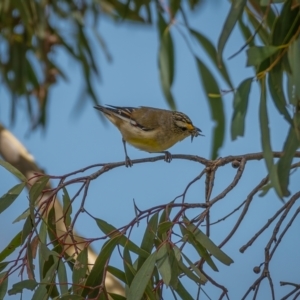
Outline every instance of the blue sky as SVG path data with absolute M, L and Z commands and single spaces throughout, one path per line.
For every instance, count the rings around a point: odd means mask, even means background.
M 83 85 L 83 73 L 65 53 L 57 49 L 56 61 L 67 74 L 69 82 L 59 81 L 56 87 L 51 90 L 48 118 L 48 126 L 45 131 L 39 129 L 28 134 L 30 125 L 24 112 L 25 103 L 19 102 L 17 123 L 10 127 L 9 115 L 10 99 L 5 89 L 0 86 L 0 119 L 34 156 L 36 161 L 49 175 L 61 175 L 95 163 L 123 161 L 124 155 L 120 134 L 112 124 L 102 121 L 88 98 L 80 112 L 74 114 L 74 106 Z M 99 27 L 100 33 L 106 42 L 113 59 L 111 63 L 107 62 L 101 49 L 94 44 L 101 73 L 101 80 L 93 81 L 102 104 L 107 104 L 123 106 L 138 106 L 142 105 L 163 108 L 168 108 L 160 86 L 157 60 L 158 36 L 154 27 L 140 26 L 122 23 L 116 24 L 107 18 L 102 19 Z M 133 198 L 139 208 L 143 209 L 169 202 L 184 191 L 187 184 L 202 171 L 202 166 L 191 162 L 174 160 L 169 164 L 162 161 L 136 165 L 131 168 L 121 167 L 106 173 L 91 184 L 85 208 L 96 217 L 103 219 L 117 227 L 124 225 L 134 218 Z M 258 276 L 252 272 L 252 268 L 264 260 L 264 246 L 270 234 L 263 234 L 258 240 L 246 253 L 242 254 L 238 251 L 282 204 L 271 190 L 265 198 L 255 198 L 244 221 L 235 236 L 223 249 L 235 262 L 232 266 L 226 267 L 216 263 L 221 272 L 217 274 L 209 273 L 220 283 L 226 286 L 232 299 L 239 299 Z M 208 158 L 211 152 L 213 127 L 207 102 L 197 71 L 195 62 L 181 34 L 175 28 L 172 32 L 175 43 L 176 71 L 173 92 L 178 110 L 186 113 L 197 127 L 201 128 L 205 136 L 196 138 L 192 144 L 188 138 L 169 150 L 174 154 L 193 154 Z M 218 155 L 222 156 L 242 154 L 261 151 L 258 114 L 259 96 L 256 82 L 254 82 L 249 100 L 249 109 L 246 121 L 246 136 L 233 142 L 230 138 L 233 93 L 222 97 L 226 113 L 226 142 Z M 279 280 L 296 281 L 299 276 L 300 265 L 296 258 L 299 241 L 294 238 L 300 220 L 296 220 L 277 252 L 271 268 L 275 287 L 279 297 L 287 292 L 288 288 L 279 288 Z M 266 175 L 265 164 L 261 161 L 248 163 L 245 173 L 238 187 L 211 210 L 211 220 L 215 221 L 228 213 L 244 200 L 253 187 Z M 204 6 L 190 17 L 191 26 L 208 37 L 216 44 L 230 4 L 221 0 L 217 5 L 213 4 Z M 5 245 L 22 227 L 22 223 L 10 225 L 14 219 L 25 210 L 27 203 L 26 193 L 23 193 L 11 207 L 0 217 L 0 228 L 8 228 L 0 233 L 1 245 Z M 280 150 L 288 128 L 269 101 L 270 123 L 273 150 Z M 244 79 L 253 75 L 253 69 L 245 67 L 245 52 L 226 63 L 235 87 Z M 235 214 L 233 217 L 212 227 L 211 237 L 217 245 L 227 234 L 240 214 Z M 79 218 L 76 228 L 81 235 L 91 237 L 99 236 L 99 231 L 93 221 L 86 215 L 82 214 Z M 217 194 L 231 182 L 236 171 L 229 166 L 223 168 L 217 174 L 213 196 Z M 192 186 L 188 193 L 186 202 L 204 202 L 204 178 Z M 244 43 L 238 31 L 235 30 L 225 50 L 225 58 L 239 50 Z M 12 176 L 0 168 L 1 183 L 0 194 L 4 193 L 18 181 Z M 128 146 L 128 155 L 133 159 L 154 156 Z M 133 238 L 138 245 L 146 224 L 142 223 L 132 233 Z M 213 300 L 220 295 L 220 291 L 208 284 L 203 288 Z M 189 41 L 201 59 L 211 66 L 210 62 L 194 41 Z M 266 280 L 260 288 L 261 300 L 270 295 Z M 116 252 L 111 261 L 113 265 L 122 268 L 122 263 Z M 291 182 L 291 190 L 296 191 L 297 171 Z M 188 247 L 186 254 L 198 260 L 192 250 Z M 219 79 L 219 86 L 223 89 L 229 88 Z M 70 194 L 74 193 L 78 186 L 68 188 Z M 80 199 L 77 200 L 73 211 L 80 206 Z M 194 287 L 190 285 L 189 292 L 194 293 Z M 100 243 L 95 245 L 96 250 L 100 248 Z

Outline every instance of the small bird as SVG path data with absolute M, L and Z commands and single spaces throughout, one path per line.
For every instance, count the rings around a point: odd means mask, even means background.
M 170 162 L 172 158 L 171 154 L 166 150 L 178 142 L 191 135 L 192 142 L 194 137 L 201 135 L 201 130 L 193 125 L 189 117 L 181 112 L 165 110 L 156 108 L 142 106 L 137 108 L 131 107 L 122 107 L 107 105 L 106 107 L 98 105 L 93 107 L 100 111 L 118 128 L 122 135 L 122 140 L 125 153 L 125 167 L 132 166 L 132 162 L 127 154 L 126 142 L 139 149 L 145 151 L 152 153 L 165 153 L 165 162 Z

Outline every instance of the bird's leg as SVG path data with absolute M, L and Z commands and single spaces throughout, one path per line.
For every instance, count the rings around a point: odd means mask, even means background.
M 165 161 L 170 163 L 172 159 L 172 156 L 170 152 L 166 151 L 162 152 L 165 154 L 165 160 L 164 158 Z
M 164 160 L 169 163 L 171 162 L 172 158 L 172 157 L 171 153 L 167 151 L 165 151 L 161 152 L 165 154 L 165 156 Z
M 160 152 L 150 152 L 148 153 L 153 153 L 164 154 L 165 156 L 164 160 L 169 163 L 171 162 L 172 158 L 172 156 L 170 152 L 166 151 L 162 151 Z
M 130 168 L 133 164 L 129 157 L 127 153 L 126 144 L 126 140 L 125 142 L 124 138 L 122 138 L 123 146 L 124 146 L 125 156 L 125 166 L 127 167 L 129 166 Z

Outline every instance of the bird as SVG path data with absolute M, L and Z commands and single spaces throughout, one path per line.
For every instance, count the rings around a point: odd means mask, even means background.
M 130 168 L 133 164 L 127 153 L 126 142 L 139 149 L 151 153 L 165 153 L 165 162 L 170 162 L 172 159 L 172 155 L 166 150 L 173 146 L 173 145 L 191 135 L 191 142 L 193 138 L 203 134 L 199 128 L 195 127 L 189 117 L 185 114 L 177 111 L 173 111 L 144 106 L 138 107 L 122 107 L 110 105 L 103 106 L 97 105 L 93 107 L 102 112 L 106 118 L 116 126 L 122 135 L 122 141 L 125 153 L 125 166 Z

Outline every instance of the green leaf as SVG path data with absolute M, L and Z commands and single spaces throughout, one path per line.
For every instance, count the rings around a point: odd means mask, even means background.
M 39 236 L 39 240 L 40 242 L 38 251 L 39 251 L 38 259 L 39 263 L 38 262 L 39 269 L 39 273 L 41 280 L 43 276 L 44 253 L 43 247 L 43 246 L 46 247 L 47 235 L 47 225 L 43 220 L 40 227 Z M 48 248 L 47 249 L 48 251 Z
M 173 227 L 174 223 L 170 221 L 166 221 L 164 222 L 163 222 L 158 225 L 158 229 L 157 230 L 158 234 L 160 234 L 160 235 L 167 232 L 168 231 Z
M 217 50 L 218 48 L 218 58 L 219 64 L 221 63 L 223 51 L 226 43 L 237 21 L 240 17 L 247 2 L 247 0 L 233 0 L 231 6 L 230 10 L 228 14 L 224 25 L 223 25 L 221 34 L 219 38 L 218 45 Z
M 218 246 L 214 244 L 212 240 L 208 237 L 198 228 L 193 224 L 191 224 L 191 223 L 187 225 L 187 229 L 194 234 L 195 237 L 198 242 L 205 248 L 216 258 L 221 262 L 226 265 L 230 265 L 233 261 L 230 257 L 221 250 Z
M 193 246 L 198 253 L 207 263 L 214 271 L 218 272 L 218 269 L 213 261 L 210 256 L 208 252 L 196 239 L 193 233 L 188 230 L 184 226 L 180 225 L 180 228 L 182 233 L 184 237 L 187 237 L 188 242 Z
M 35 267 L 33 263 L 33 256 L 37 249 L 38 243 L 38 238 L 36 235 L 32 240 L 30 239 L 27 240 L 27 273 L 29 278 L 35 280 L 35 271 L 34 273 Z
M 13 221 L 13 224 L 20 221 L 21 220 L 22 220 L 26 218 L 30 215 L 30 210 L 28 209 L 27 208 L 24 212 Z
M 44 299 L 44 298 L 47 294 L 47 290 L 45 285 L 40 284 L 36 290 L 35 291 L 33 295 L 32 300 L 39 300 Z
M 6 295 L 7 290 L 8 286 L 8 276 L 7 272 L 2 272 L 4 273 L 0 273 L 0 300 L 4 300 L 4 298 Z M 4 280 L 2 279 L 5 278 Z
M 215 79 L 209 70 L 206 66 L 200 59 L 196 58 L 197 63 L 200 77 L 201 77 L 202 83 L 207 95 L 208 102 L 213 120 L 215 121 L 216 125 L 214 129 L 213 140 L 213 146 L 211 156 L 212 159 L 216 159 L 219 155 L 218 156 L 218 152 L 223 144 L 224 140 L 225 130 L 225 117 L 223 105 L 221 97 L 217 98 L 213 97 L 212 94 L 220 94 L 220 90 L 217 83 Z
M 109 273 L 110 273 L 118 279 L 125 283 L 126 285 L 127 283 L 125 273 L 126 272 L 124 272 L 119 269 L 115 267 L 110 265 L 107 269 Z M 124 255 L 123 258 L 124 260 Z
M 268 115 L 267 111 L 266 96 L 265 83 L 265 79 L 261 79 L 261 94 L 259 114 L 261 131 L 261 141 L 263 150 L 263 154 L 269 174 L 270 179 L 273 186 L 280 199 L 282 199 L 283 195 L 279 182 L 277 174 L 276 168 L 273 163 L 273 153 L 271 148 L 270 133 Z
M 145 250 L 148 254 L 149 256 L 154 246 L 154 240 L 156 236 L 158 219 L 158 213 L 155 213 L 151 218 L 148 223 L 143 238 L 141 245 L 141 249 Z M 145 258 L 140 256 L 139 256 L 138 260 L 138 264 L 137 268 L 138 270 L 145 261 Z
M 292 9 L 292 1 L 290 0 L 286 0 L 288 1 L 285 1 L 281 11 L 274 25 L 272 32 L 272 44 L 278 46 L 282 45 L 287 44 L 290 40 L 296 33 L 299 27 L 299 10 L 298 8 Z
M 197 283 L 205 284 L 207 281 L 207 279 L 205 275 L 200 272 L 199 268 L 195 266 L 195 265 L 184 253 L 180 251 L 178 247 L 174 246 L 174 248 L 173 248 L 180 268 L 188 277 Z M 190 268 L 186 267 L 186 265 L 184 264 L 181 256 L 183 256 L 189 265 Z
M 23 291 L 23 289 L 27 289 L 33 291 L 36 287 L 39 284 L 34 280 L 26 280 L 13 284 L 12 290 L 11 288 L 8 292 L 9 295 L 13 295 L 18 293 L 22 293 Z
M 114 300 L 126 300 L 126 297 L 123 296 L 118 294 L 108 292 L 107 294 Z
M 287 104 L 284 93 L 282 85 L 283 81 L 283 73 L 281 69 L 275 68 L 276 69 L 272 69 L 269 73 L 268 80 L 268 84 L 271 96 L 272 99 L 277 109 L 286 120 L 292 125 L 292 118 L 291 118 L 286 106 Z
M 244 135 L 245 125 L 245 117 L 247 112 L 249 95 L 250 93 L 251 84 L 253 80 L 253 78 L 248 78 L 243 81 L 238 87 L 234 97 L 233 108 L 234 109 L 233 114 L 231 125 L 231 134 L 232 140 L 235 140 L 238 136 L 242 136 Z
M 191 271 L 190 268 L 187 267 L 182 261 L 181 259 L 178 263 L 179 266 L 183 273 L 192 280 L 196 283 L 199 284 L 204 284 L 207 282 L 202 280 Z
M 168 245 L 169 244 L 165 243 L 158 249 L 157 254 L 157 267 L 159 271 L 166 286 L 169 286 L 171 280 L 172 274 L 172 267 L 170 263 L 169 255 L 168 250 Z
M 300 47 L 300 38 L 298 37 L 291 45 L 289 48 L 288 52 L 288 56 L 289 62 L 292 72 L 291 79 L 292 77 L 292 83 L 294 87 L 294 91 L 293 96 L 290 100 L 291 103 L 296 107 L 300 98 L 300 71 L 298 65 L 299 67 Z
M 162 241 L 167 239 L 166 234 L 167 231 L 174 225 L 170 220 L 169 216 L 170 216 L 172 209 L 168 204 L 161 214 L 160 218 L 159 219 L 159 223 L 157 231 L 157 237 L 159 241 Z M 172 201 L 170 204 L 171 204 L 174 202 Z M 170 225 L 171 227 L 169 227 Z
M 99 289 L 100 288 L 93 289 L 91 289 L 95 287 L 100 285 L 98 284 L 101 283 L 103 279 L 104 274 L 105 266 L 107 262 L 110 258 L 115 247 L 119 244 L 120 240 L 120 236 L 118 236 L 111 239 L 104 244 L 95 262 L 95 263 L 88 276 L 85 284 L 86 288 L 85 287 L 81 295 L 85 298 L 89 293 L 89 296 L 93 297 L 93 296 L 96 292 L 96 296 Z
M 46 186 L 49 180 L 49 177 L 47 176 L 41 176 L 32 186 L 30 189 L 29 193 L 30 203 L 34 205 L 37 200 Z
M 0 214 L 5 210 L 12 204 L 22 191 L 26 185 L 25 181 L 21 183 L 16 185 L 12 188 L 5 194 L 0 198 Z
M 123 233 L 119 231 L 112 225 L 101 219 L 95 218 L 94 219 L 98 226 L 103 233 L 107 235 L 111 238 L 115 236 L 120 236 L 120 244 L 124 247 L 126 246 L 129 250 L 133 252 L 142 257 L 147 258 L 149 255 L 149 253 L 140 248 L 123 234 Z
M 21 245 L 21 243 L 22 231 L 20 231 L 10 242 L 2 251 L 0 254 L 0 262 L 2 261 L 8 256 L 12 253 L 13 253 L 15 249 Z
M 26 218 L 26 220 L 23 227 L 22 234 L 21 244 L 23 244 L 28 236 L 32 231 L 33 228 L 32 223 L 30 216 Z
M 290 192 L 288 191 L 289 179 L 291 170 L 290 167 L 292 163 L 295 153 L 299 147 L 300 145 L 299 140 L 293 127 L 290 127 L 289 133 L 286 139 L 283 150 L 283 155 L 279 160 L 277 163 L 277 174 L 279 182 L 283 195 L 290 195 Z
M 0 272 L 1 272 L 6 268 L 9 263 L 10 262 L 3 262 L 1 263 L 0 264 Z
M 52 206 L 48 213 L 47 220 L 46 225 L 47 223 L 47 229 L 49 237 L 53 245 L 55 246 L 58 244 L 57 239 L 56 219 L 56 214 L 54 206 Z
M 254 12 L 247 12 L 248 18 L 254 29 L 254 32 L 257 32 L 256 37 L 258 33 L 258 35 L 264 45 L 269 45 L 270 43 L 270 34 L 268 30 L 263 26 L 262 26 L 260 18 L 259 21 L 257 17 L 257 16 L 252 13 Z M 270 9 L 269 11 L 271 11 Z M 273 24 L 272 25 L 273 27 Z
M 180 8 L 181 4 L 181 0 L 170 0 L 170 4 L 169 8 L 170 7 L 171 16 L 173 19 L 176 15 L 176 14 Z
M 241 16 L 238 21 L 238 24 L 240 28 L 241 32 L 243 35 L 245 42 L 246 40 L 249 46 L 253 46 L 254 44 L 254 37 L 249 27 L 249 26 L 246 25 Z
M 178 280 L 178 287 L 175 289 L 174 289 L 178 295 L 179 295 L 181 299 L 188 300 L 194 300 L 195 298 L 190 295 L 186 289 L 185 289 L 180 280 Z
M 223 78 L 232 90 L 233 86 L 228 72 L 222 58 L 220 58 L 221 60 L 221 65 L 222 67 L 220 69 L 219 64 L 217 58 L 217 52 L 212 42 L 206 37 L 202 34 L 192 29 L 190 29 L 191 34 L 193 35 L 202 47 L 203 49 L 207 54 L 215 66 L 219 71 Z
M 46 244 L 40 242 L 39 246 L 41 258 L 43 259 L 43 261 L 42 266 L 43 264 L 43 263 L 48 261 L 51 255 L 52 256 L 56 256 L 57 254 L 56 252 L 52 251 L 48 248 Z M 44 278 L 44 276 L 41 277 Z M 50 267 L 52 264 L 51 262 L 51 264 Z
M 0 165 L 2 166 L 11 173 L 21 180 L 21 181 L 26 182 L 27 182 L 27 178 L 17 169 L 9 163 L 5 161 L 0 159 Z
M 136 274 L 136 271 L 133 266 L 132 261 L 129 250 L 128 250 L 127 246 L 125 246 L 123 252 L 123 263 L 125 274 L 126 279 L 126 283 L 129 287 L 130 286 L 135 274 Z
M 175 66 L 174 57 L 174 50 L 172 37 L 170 33 L 170 28 L 166 23 L 162 15 L 159 12 L 158 21 L 158 26 L 160 34 L 160 41 L 159 58 L 158 56 L 159 63 L 160 79 L 162 86 L 163 91 L 169 105 L 173 110 L 176 109 L 175 102 L 172 95 L 171 90 L 174 74 L 174 64 Z
M 127 300 L 132 300 L 141 299 L 143 295 L 149 281 L 152 275 L 155 265 L 157 258 L 157 252 L 154 252 L 148 257 L 140 268 L 137 272 L 132 282 L 128 291 L 127 298 Z
M 62 195 L 63 201 L 63 213 L 65 226 L 68 228 L 70 226 L 71 222 L 72 207 L 69 195 L 67 190 L 64 186 L 63 189 L 63 197 Z
M 258 66 L 265 60 L 270 57 L 278 51 L 279 51 L 280 48 L 275 46 L 251 46 L 247 51 L 247 66 Z
M 48 261 L 45 262 L 43 266 L 43 278 L 41 282 L 41 285 L 45 285 L 46 286 L 47 294 L 48 295 L 52 298 L 57 297 L 59 294 L 55 283 L 55 279 L 59 261 L 60 260 L 56 257 L 57 255 L 58 254 L 51 250 L 51 257 L 50 255 Z M 43 293 L 43 290 L 41 290 L 41 293 Z M 38 298 L 41 299 L 43 298 Z
M 261 193 L 257 196 L 262 197 L 264 197 L 269 191 L 273 186 L 272 186 L 270 182 L 269 182 L 260 189 Z
M 67 294 L 68 292 L 68 281 L 66 269 L 65 265 L 62 260 L 59 260 L 57 274 L 58 275 L 59 287 L 62 295 Z
M 79 254 L 76 259 L 73 270 L 73 277 L 72 275 L 73 283 L 73 293 L 80 295 L 83 289 L 82 287 L 84 284 L 88 268 L 88 254 L 86 246 Z

